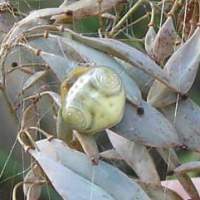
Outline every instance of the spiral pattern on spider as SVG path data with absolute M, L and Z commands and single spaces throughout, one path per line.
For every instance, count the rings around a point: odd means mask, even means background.
M 118 123 L 122 118 L 124 110 L 125 102 L 125 91 L 120 79 L 116 73 L 109 69 L 104 67 L 99 67 L 97 68 L 92 68 L 84 74 L 79 77 L 72 86 L 69 90 L 63 102 L 62 109 L 62 114 L 65 121 L 71 128 L 76 130 L 82 133 L 89 134 L 87 133 L 93 134 L 100 131 L 113 126 Z
M 92 77 L 91 81 L 92 85 L 103 93 L 107 95 L 113 95 L 118 94 L 122 87 L 122 84 L 120 79 L 117 74 L 112 71 L 109 69 L 105 67 L 98 67 L 100 68 L 96 68 L 92 73 Z
M 63 116 L 68 123 L 72 128 L 76 128 L 76 129 L 81 131 L 85 130 L 89 128 L 92 122 L 91 115 L 87 111 L 76 106 L 76 107 L 71 105 L 64 110 L 63 111 Z

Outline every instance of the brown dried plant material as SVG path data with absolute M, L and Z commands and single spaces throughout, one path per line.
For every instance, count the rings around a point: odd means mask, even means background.
M 182 200 L 182 199 L 175 191 L 163 186 L 159 184 L 146 183 L 141 181 L 137 181 L 138 183 L 145 191 L 151 199 L 156 200 L 166 199 L 171 200 Z
M 95 16 L 99 15 L 99 12 L 104 13 L 116 7 L 118 4 L 125 3 L 128 1 L 126 0 L 104 0 L 100 1 L 96 0 L 79 0 L 81 1 L 77 1 L 68 5 L 68 3 L 66 6 L 67 1 L 62 4 L 61 7 L 65 8 L 65 14 L 57 15 L 58 16 L 53 16 L 52 19 L 56 20 L 56 23 L 68 23 L 72 21 L 74 19 L 80 19 L 84 17 L 91 16 Z
M 191 199 L 190 197 L 185 191 L 182 186 L 179 182 L 178 180 L 168 180 L 166 181 L 162 181 L 162 185 L 165 187 L 170 189 L 176 192 L 180 195 L 183 200 L 187 200 Z M 198 178 L 193 178 L 192 181 L 195 185 L 198 190 L 199 194 L 200 193 L 199 182 L 200 184 L 200 179 Z M 200 198 L 195 198 L 198 199 Z
M 162 108 L 171 104 L 175 103 L 177 98 L 177 93 L 173 91 L 169 88 L 167 87 L 163 84 L 156 80 L 155 80 L 152 85 L 149 91 L 147 98 L 147 102 L 154 106 L 158 108 Z
M 21 130 L 25 130 L 32 126 L 37 126 L 38 119 L 37 106 L 34 104 L 30 104 L 23 112 L 21 119 L 20 128 Z M 22 136 L 24 140 L 27 145 L 31 145 L 28 139 L 25 134 L 22 134 Z M 32 134 L 34 139 L 38 138 L 37 137 L 36 131 L 32 131 L 30 132 L 34 134 Z
M 121 157 L 136 173 L 140 179 L 141 180 L 145 182 L 159 184 L 160 182 L 159 176 L 156 170 L 155 165 L 148 151 L 145 146 L 134 142 L 127 139 L 121 136 L 110 130 L 107 130 L 107 133 L 110 140 L 115 150 Z
M 150 200 L 146 193 L 142 190 L 138 184 L 133 181 L 127 176 L 118 169 L 102 161 L 99 162 L 99 165 L 95 166 L 91 165 L 90 161 L 84 154 L 77 151 L 71 149 L 67 146 L 60 140 L 54 139 L 50 141 L 46 140 L 41 140 L 37 142 L 37 145 L 40 150 L 34 149 L 29 149 L 28 152 L 35 158 L 42 169 L 55 189 L 64 200 L 91 199 L 91 188 L 93 192 L 92 195 L 92 199 L 111 200 L 131 199 Z M 58 160 L 56 160 L 44 151 L 51 147 L 57 156 Z M 118 187 L 122 185 L 124 187 Z
M 178 32 L 183 32 L 184 39 L 188 38 L 189 35 L 191 35 L 191 29 L 193 25 L 191 23 L 195 22 L 196 23 L 198 22 L 199 14 L 197 11 L 198 9 L 198 1 L 193 0 L 189 0 L 187 4 L 185 2 L 185 4 L 182 8 L 179 14 L 178 13 L 177 22 Z M 186 7 L 187 5 L 187 9 Z
M 149 28 L 145 36 L 145 49 L 147 53 L 150 57 L 153 57 L 153 47 L 156 36 L 156 34 L 155 30 L 153 26 L 149 26 Z
M 74 134 L 76 138 L 77 138 L 81 145 L 81 146 L 86 154 L 90 159 L 93 165 L 98 165 L 99 159 L 99 153 L 97 145 L 95 140 L 94 137 L 89 136 L 81 134 L 80 134 L 76 131 L 74 131 Z
M 191 37 L 193 34 L 198 25 L 198 22 L 200 18 L 200 8 L 198 4 L 198 1 L 196 1 L 194 5 L 192 16 L 190 20 L 190 31 L 188 37 Z
M 41 172 L 38 166 L 33 166 L 31 170 L 28 172 L 24 178 L 23 191 L 28 200 L 38 200 L 40 197 L 42 188 L 42 184 L 45 183 L 43 176 L 41 176 Z
M 191 38 L 184 43 L 170 58 L 164 67 L 164 71 L 168 74 L 173 84 L 181 94 L 185 94 L 189 91 L 193 84 L 198 70 L 200 59 L 200 28 L 198 27 L 195 31 Z M 156 107 L 163 107 L 171 104 L 176 102 L 176 100 L 175 96 L 176 96 L 175 92 L 170 90 L 168 87 L 157 81 L 155 81 L 149 92 L 147 100 L 149 103 Z
M 198 27 L 193 34 L 190 39 L 185 42 L 185 44 L 180 47 L 173 55 L 168 61 L 165 66 L 165 71 L 167 71 L 170 77 L 174 82 L 174 83 L 180 92 L 180 93 L 184 94 L 188 92 L 192 86 L 196 77 L 197 71 L 199 66 L 200 58 L 200 27 Z
M 176 176 L 178 180 L 174 180 L 179 183 L 177 186 L 180 185 L 182 189 L 183 192 L 184 190 L 184 193 L 188 193 L 189 196 L 190 194 L 191 199 L 199 200 L 199 195 L 197 189 L 194 184 L 194 183 L 191 179 L 189 175 L 185 174 L 183 174 L 175 173 L 175 177 Z M 168 166 L 168 168 L 170 171 L 174 171 L 175 167 L 180 165 L 180 163 L 179 159 L 174 150 L 175 149 L 158 149 L 158 151 L 161 156 Z M 178 190 L 174 188 L 176 187 L 172 188 L 167 185 L 162 184 L 167 182 L 169 181 L 162 181 L 161 184 L 166 187 L 175 191 L 179 194 L 184 194 Z M 185 199 L 188 200 L 189 198 L 189 197 Z
M 156 62 L 162 65 L 163 65 L 166 59 L 173 53 L 174 49 L 175 39 L 176 41 L 177 36 L 174 25 L 173 21 L 172 16 L 168 16 L 167 20 L 165 22 L 160 29 L 155 38 L 153 45 L 153 54 L 152 56 Z

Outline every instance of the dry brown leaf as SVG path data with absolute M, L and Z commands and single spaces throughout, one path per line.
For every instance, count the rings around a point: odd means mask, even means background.
M 183 199 L 184 200 L 189 200 L 190 198 L 189 196 L 185 191 L 181 185 L 178 180 L 170 180 L 166 181 L 162 181 L 162 184 L 163 186 L 172 190 L 179 194 Z M 198 187 L 200 183 L 200 179 L 198 178 L 193 178 L 192 180 L 195 185 L 197 187 L 199 194 L 200 192 L 200 187 Z
M 174 46 L 177 35 L 174 25 L 173 20 L 171 16 L 170 15 L 160 29 L 155 38 L 153 46 L 153 57 L 158 63 L 163 64 L 168 57 L 172 54 L 174 50 Z
M 125 0 L 102 0 L 102 1 L 99 6 L 98 0 L 81 0 L 70 4 L 66 6 L 63 3 L 60 7 L 65 8 L 66 12 L 66 14 L 62 14 L 53 17 L 51 18 L 56 20 L 56 23 L 62 23 L 69 22 L 73 19 L 80 19 L 83 17 L 92 16 L 96 16 L 99 14 L 99 10 L 101 13 L 105 13 L 105 12 L 110 10 L 118 5 L 118 4 L 128 2 Z

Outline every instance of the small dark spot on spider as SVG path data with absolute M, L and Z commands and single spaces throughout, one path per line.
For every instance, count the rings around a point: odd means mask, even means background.
M 143 115 L 144 113 L 144 108 L 140 107 L 138 107 L 137 110 L 137 114 L 139 115 Z
M 184 144 L 180 144 L 182 145 L 179 145 L 179 148 L 183 150 L 188 150 L 188 146 Z
M 176 168 L 182 165 L 180 164 L 182 163 L 178 163 L 176 166 Z
M 12 68 L 14 68 L 18 66 L 18 63 L 17 62 L 13 62 L 11 65 Z
M 73 16 L 73 11 L 70 10 L 66 12 L 66 15 L 69 16 Z
M 187 100 L 188 98 L 188 94 L 183 94 L 185 95 L 181 95 L 181 100 Z
M 49 19 L 48 22 L 50 24 L 54 24 L 56 20 L 54 19 Z
M 14 12 L 17 12 L 18 11 L 17 8 L 12 8 Z
M 168 170 L 167 175 L 172 176 L 174 173 L 174 171 L 169 171 Z

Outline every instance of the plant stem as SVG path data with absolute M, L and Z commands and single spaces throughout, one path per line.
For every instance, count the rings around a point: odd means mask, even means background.
M 145 15 L 139 18 L 133 22 L 129 24 L 125 27 L 124 27 L 118 31 L 112 36 L 115 37 L 120 33 L 126 29 L 140 22 L 149 17 L 149 13 L 146 13 Z
M 197 2 L 199 1 L 194 1 L 194 5 L 193 10 L 192 17 L 190 21 L 190 31 L 188 37 L 189 38 L 191 37 L 195 30 L 197 26 L 197 24 L 199 21 L 200 20 L 196 18 L 200 18 L 200 17 L 199 12 L 200 14 L 200 3 Z M 198 15 L 199 15 L 199 17 L 197 17 Z
M 103 25 L 102 12 L 102 0 L 96 0 L 98 4 L 98 13 L 99 27 L 100 27 L 99 30 L 100 35 L 102 35 L 102 32 L 104 32 L 104 25 L 103 27 L 104 23 Z
M 196 0 L 198 1 L 199 13 L 198 12 L 199 16 L 199 20 L 198 23 L 200 23 L 200 0 Z
M 17 200 L 17 196 L 16 196 L 18 188 L 22 186 L 23 186 L 24 182 L 22 181 L 18 183 L 17 183 L 14 188 L 13 191 L 12 196 L 12 200 Z
M 179 0 L 175 0 L 175 1 L 171 9 L 168 14 L 169 15 L 174 15 L 175 13 L 175 12 L 179 6 L 180 4 Z
M 117 31 L 118 31 L 120 27 L 124 24 L 128 17 L 134 13 L 140 5 L 144 3 L 145 2 L 147 1 L 145 0 L 138 0 L 133 6 L 120 20 L 113 28 L 109 34 L 107 35 L 110 37 L 112 37 L 116 32 Z
M 153 3 L 151 2 L 149 2 L 149 3 L 151 7 L 151 19 L 148 25 L 149 26 L 154 26 L 155 14 L 155 7 Z

